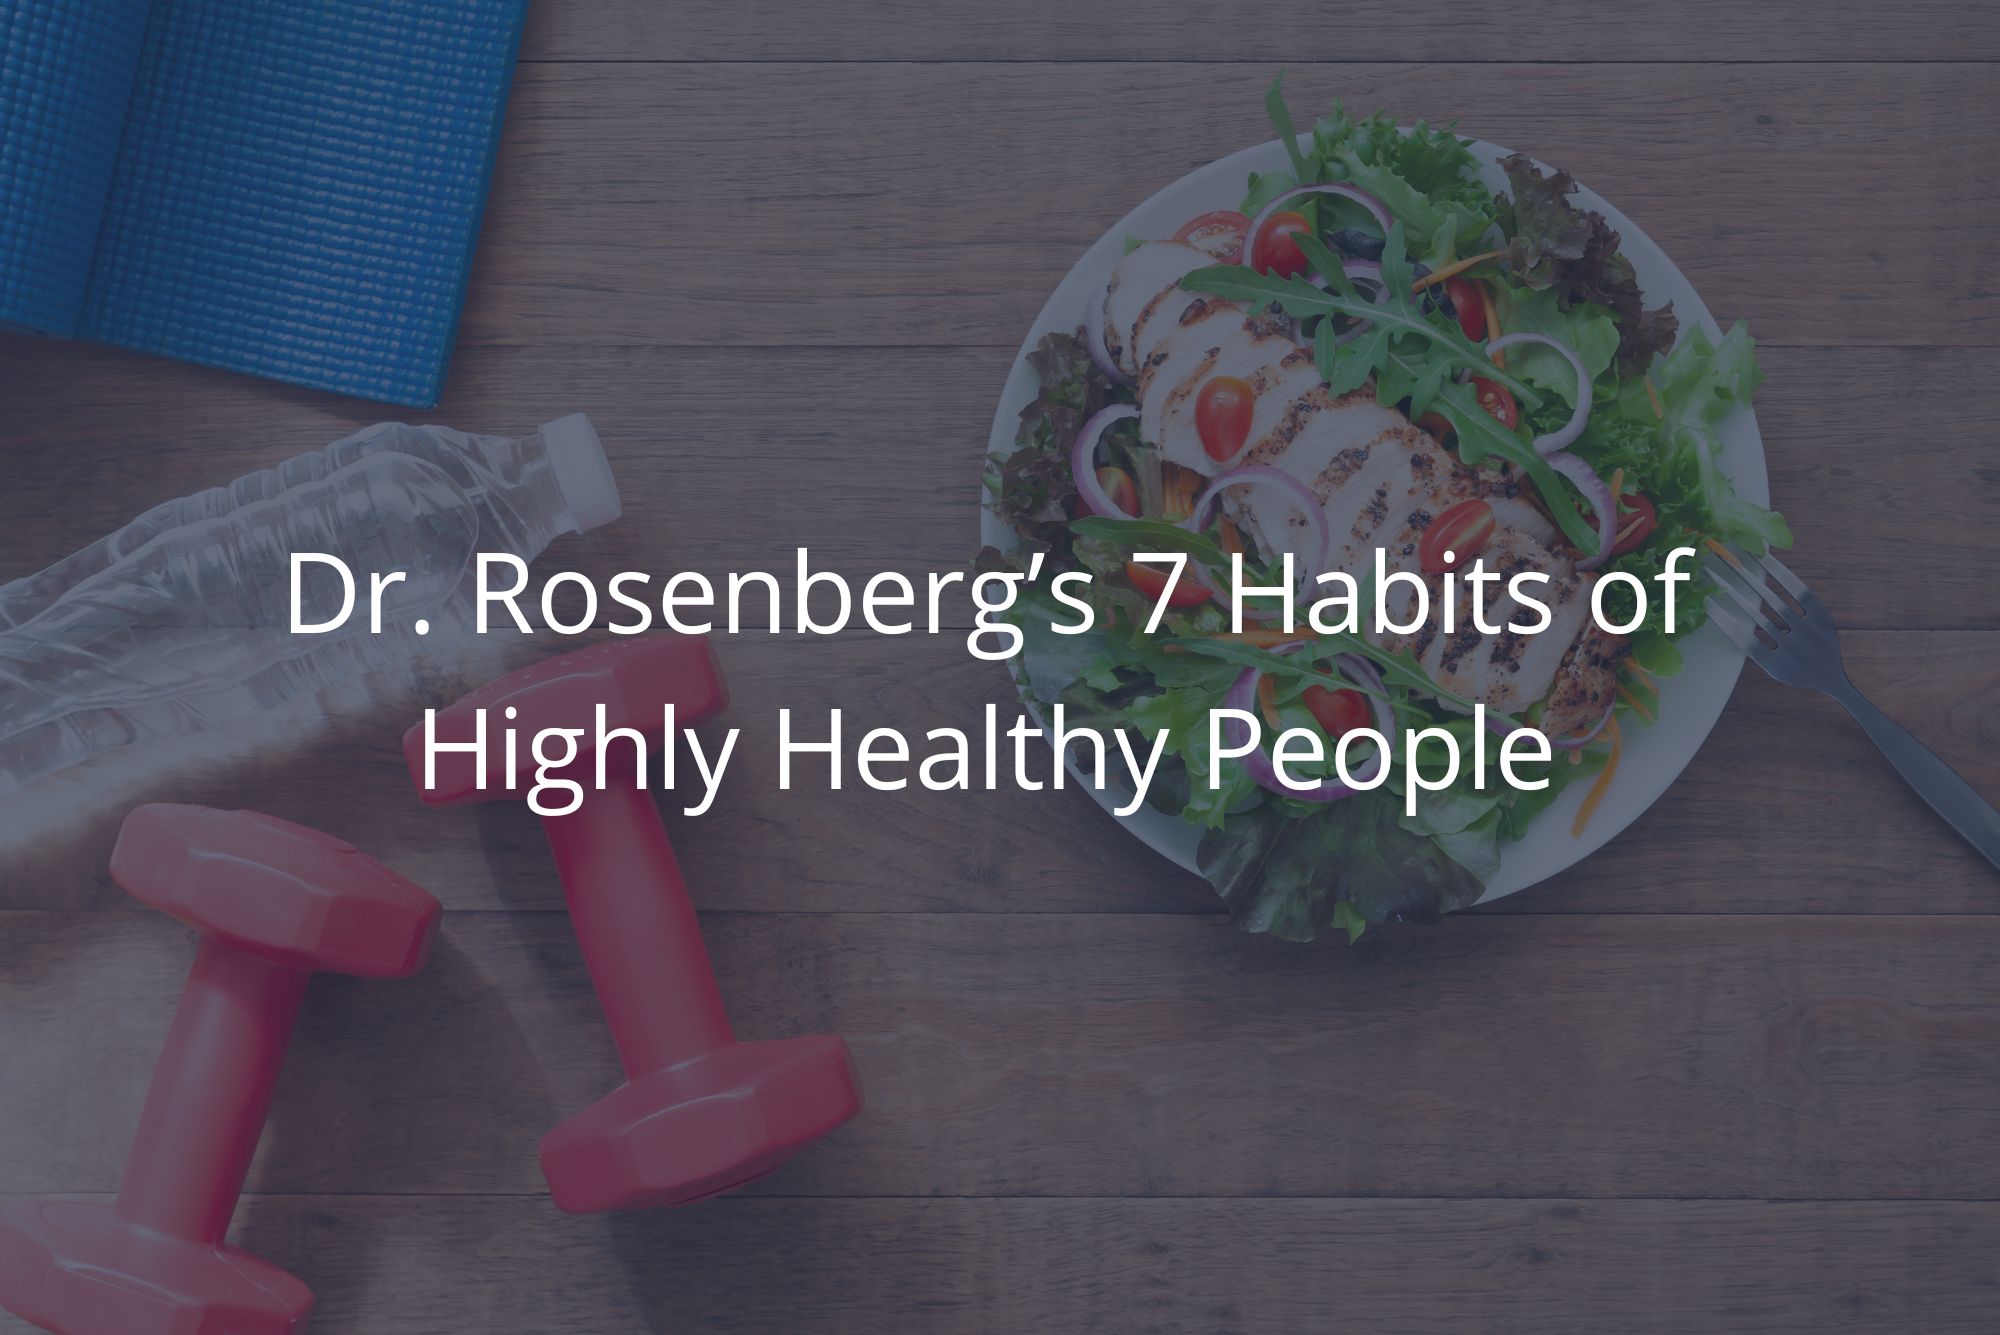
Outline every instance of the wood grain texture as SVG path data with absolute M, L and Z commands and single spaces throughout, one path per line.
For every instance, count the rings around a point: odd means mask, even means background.
M 1278 21 L 1216 22 L 1213 6 L 1181 0 L 1137 6 L 1117 0 L 1021 0 L 1005 6 L 966 0 L 914 5 L 905 0 L 847 0 L 831 24 L 812 0 L 741 4 L 723 0 L 586 0 L 568 5 L 539 4 L 533 10 L 523 58 L 534 62 L 667 61 L 1257 61 L 1297 64 L 1302 33 L 1327 34 L 1323 46 L 1349 61 L 1736 61 L 1971 60 L 2000 58 L 2000 35 L 1977 8 L 1954 0 L 1920 0 L 1892 7 L 1861 0 L 1782 0 L 1750 6 L 1727 0 L 1680 0 L 1669 9 L 1591 3 L 1587 0 L 1531 0 L 1499 8 L 1420 0 L 1370 10 L 1360 22 L 1352 5 L 1314 0 L 1288 6 Z
M 1273 65 L 877 64 L 531 66 L 521 72 L 462 334 L 466 343 L 916 346 L 970 341 L 1013 345 L 1078 256 L 1129 209 L 1190 170 L 1271 135 L 1261 105 Z M 1985 248 L 2000 189 L 1994 72 L 1988 65 L 1404 65 L 1292 65 L 1287 86 L 1301 116 L 1336 99 L 1445 122 L 1568 168 L 1638 222 L 1679 265 L 1720 320 L 1746 317 L 1766 342 L 1817 345 L 1988 345 L 2000 339 L 2000 289 L 1971 277 L 1964 261 Z M 798 190 L 802 170 L 824 187 Z
M 1136 1330 L 1164 1335 L 1350 1329 L 1385 1335 L 1439 1331 L 1532 1331 L 1540 1335 L 1838 1332 L 1924 1331 L 1929 1335 L 1986 1335 L 1995 1286 L 1954 1259 L 2000 1246 L 2000 1207 L 1990 1203 L 1486 1202 L 1415 1200 L 718 1200 L 698 1212 L 572 1220 L 535 1201 L 319 1195 L 246 1201 L 237 1240 L 302 1275 L 320 1297 L 315 1329 L 453 1335 L 466 1330 L 621 1335 L 666 1331 L 982 1334 L 1006 1330 Z M 1799 1260 L 1775 1274 L 1757 1259 L 1777 1252 Z M 26 1331 L 0 1313 L 0 1332 Z
M 1372 936 L 1353 949 L 1302 950 L 1204 918 L 1137 915 L 713 915 L 704 924 L 738 1031 L 748 1038 L 833 1030 L 848 1037 L 870 1094 L 865 1114 L 748 1192 L 784 1196 L 1348 1196 L 1992 1199 L 2000 1196 L 2000 994 L 2000 923 L 1990 918 L 1491 916 Z M 395 983 L 316 982 L 251 1186 L 265 1192 L 540 1193 L 535 1147 L 542 1133 L 616 1087 L 616 1060 L 562 914 L 456 914 L 425 974 Z M 146 915 L 13 915 L 0 942 L 0 996 L 15 1053 L 0 1098 L 0 1178 L 14 1191 L 115 1189 L 146 1078 L 192 950 L 188 932 Z

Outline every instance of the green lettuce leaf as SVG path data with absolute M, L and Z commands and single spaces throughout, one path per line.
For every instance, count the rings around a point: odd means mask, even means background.
M 1438 268 L 1475 244 L 1495 223 L 1495 200 L 1477 179 L 1478 162 L 1450 127 L 1434 128 L 1419 120 L 1406 135 L 1384 114 L 1355 119 L 1337 102 L 1333 113 L 1314 124 L 1309 152 L 1299 147 L 1296 128 L 1283 98 L 1281 73 L 1266 95 L 1266 111 L 1290 158 L 1290 171 L 1251 174 L 1242 209 L 1252 216 L 1283 192 L 1300 184 L 1352 183 L 1380 200 L 1417 243 L 1416 259 Z M 1345 201 L 1313 200 L 1299 206 L 1320 233 L 1329 234 L 1337 226 L 1359 225 L 1370 231 L 1379 230 L 1358 206 Z
M 1499 206 L 1499 223 L 1509 240 L 1508 267 L 1516 279 L 1530 288 L 1554 290 L 1564 308 L 1588 302 L 1610 309 L 1620 335 L 1615 364 L 1621 379 L 1640 375 L 1658 354 L 1672 346 L 1679 325 L 1670 304 L 1649 312 L 1644 309 L 1635 271 L 1618 249 L 1620 237 L 1600 212 L 1579 210 L 1567 201 L 1577 187 L 1574 178 L 1560 169 L 1545 177 L 1527 156 L 1516 152 L 1500 162 L 1514 193 Z
M 1566 309 L 1553 289 L 1530 289 L 1501 281 L 1494 285 L 1500 289 L 1497 304 L 1502 328 L 1509 333 L 1537 333 L 1563 343 L 1578 355 L 1593 382 L 1605 377 L 1620 346 L 1620 334 L 1608 309 L 1584 302 Z M 1507 368 L 1524 381 L 1558 395 L 1571 408 L 1577 401 L 1576 377 L 1568 361 L 1552 349 L 1527 343 L 1506 350 Z
M 1025 551 L 1068 556 L 1071 546 L 1070 520 L 1077 508 L 1076 487 L 1068 455 L 1085 420 L 1101 408 L 1131 398 L 1094 367 L 1080 333 L 1049 333 L 1026 358 L 1040 379 L 1040 392 L 1022 411 L 1013 453 L 989 455 L 984 475 L 990 506 L 1020 537 Z
M 1608 479 L 1619 468 L 1626 473 L 1625 491 L 1644 494 L 1657 507 L 1661 536 L 1679 535 L 1697 545 L 1708 535 L 1757 550 L 1790 547 L 1793 536 L 1781 515 L 1742 499 L 1721 467 L 1722 443 L 1718 428 L 1728 415 L 1748 403 L 1761 378 L 1747 326 L 1739 321 L 1718 344 L 1701 329 L 1693 327 L 1649 375 L 1660 403 L 1657 412 L 1644 380 L 1621 384 L 1614 400 L 1596 413 L 1573 449 Z M 1644 551 L 1672 546 L 1656 537 Z
M 1308 941 L 1334 927 L 1356 937 L 1360 924 L 1403 920 L 1429 922 L 1478 901 L 1483 883 L 1431 838 L 1403 829 L 1398 822 L 1399 802 L 1382 790 L 1333 803 L 1303 818 L 1292 818 L 1267 805 L 1235 817 L 1203 838 L 1197 857 L 1199 868 L 1228 906 L 1238 927 L 1295 941 Z

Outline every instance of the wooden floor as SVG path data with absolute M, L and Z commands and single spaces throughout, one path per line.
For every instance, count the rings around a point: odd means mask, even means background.
M 319 1292 L 321 1332 L 617 1334 L 646 1331 L 1993 1332 L 2000 1302 L 2000 879 L 1929 816 L 1832 705 L 1747 674 L 1713 738 L 1657 807 L 1602 853 L 1543 887 L 1442 925 L 1315 951 L 1237 935 L 1200 882 L 1169 869 L 1076 794 L 776 793 L 770 745 L 779 704 L 920 728 L 965 721 L 1008 687 L 953 639 L 854 638 L 724 642 L 747 742 L 713 814 L 672 820 L 741 1033 L 845 1032 L 863 1065 L 871 1105 L 854 1124 L 743 1194 L 668 1215 L 569 1220 L 548 1205 L 533 1154 L 541 1132 L 611 1088 L 619 1076 L 532 817 L 512 809 L 425 813 L 408 796 L 395 747 L 411 701 L 376 703 L 307 742 L 163 770 L 146 785 L 72 778 L 0 817 L 0 1195 L 111 1192 L 191 946 L 187 933 L 131 906 L 102 873 L 119 814 L 140 795 L 262 808 L 346 835 L 434 890 L 452 910 L 431 969 L 408 984 L 316 982 L 235 1235 Z M 1992 409 L 2000 330 L 2000 23 L 1972 0 L 1819 3 L 1286 5 L 1262 11 L 1051 0 L 946 5 L 538 0 L 441 422 L 508 433 L 585 408 L 608 439 L 627 500 L 622 522 L 551 552 L 551 568 L 726 571 L 781 566 L 796 544 L 847 573 L 955 567 L 975 546 L 976 472 L 1008 359 L 1052 284 L 1125 208 L 1189 169 L 1267 135 L 1260 97 L 1280 63 L 1300 114 L 1332 102 L 1443 121 L 1569 167 L 1648 228 L 1724 319 L 1749 318 L 1769 380 L 1759 405 L 1774 494 L 1800 538 L 1794 564 L 1840 613 L 1854 679 L 1986 792 L 2000 797 L 2000 437 Z M 15 575 L 93 539 L 154 500 L 235 477 L 390 413 L 378 407 L 89 347 L 0 339 L 0 574 Z

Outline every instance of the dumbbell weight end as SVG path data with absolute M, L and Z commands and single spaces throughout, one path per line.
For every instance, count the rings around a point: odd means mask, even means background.
M 149 1092 L 115 1207 L 125 1220 L 193 1243 L 219 1243 L 224 1238 L 268 1114 L 281 1065 L 309 979 L 309 974 L 206 939 L 199 949 Z

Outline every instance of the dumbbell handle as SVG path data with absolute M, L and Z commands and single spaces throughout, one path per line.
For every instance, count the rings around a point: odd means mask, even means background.
M 267 1116 L 280 1068 L 310 976 L 206 938 L 200 947 L 150 1087 L 115 1209 L 128 1221 L 186 1240 L 214 1245 L 224 1239 Z
M 543 819 L 577 937 L 627 1075 L 642 1077 L 728 1045 L 734 1037 L 688 893 L 652 795 L 636 785 L 616 784 L 588 793 L 577 812 Z

